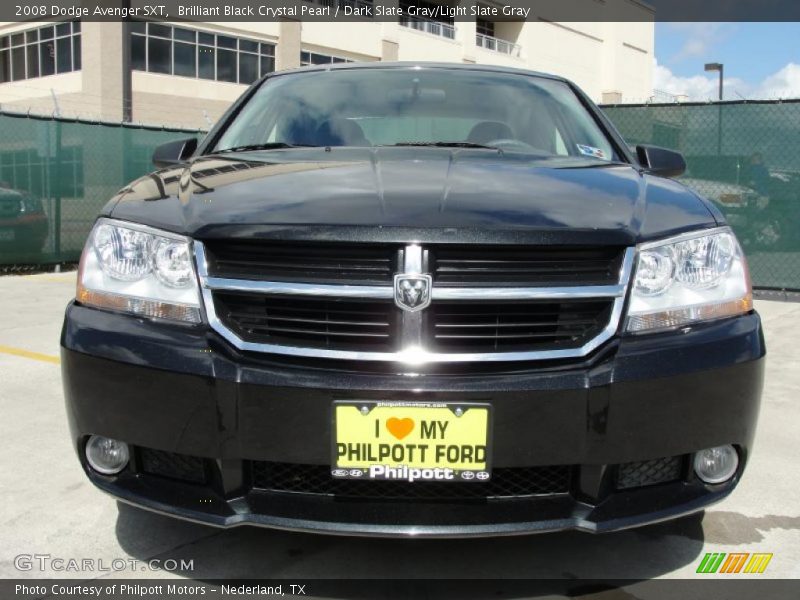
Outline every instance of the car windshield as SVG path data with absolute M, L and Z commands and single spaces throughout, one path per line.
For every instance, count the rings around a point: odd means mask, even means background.
M 285 148 L 293 146 L 358 147 L 409 145 L 434 145 L 473 148 L 489 147 L 547 157 L 580 157 L 598 161 L 617 160 L 612 144 L 570 87 L 561 81 L 529 75 L 462 69 L 424 68 L 371 68 L 305 72 L 270 78 L 253 95 L 218 140 L 213 152 Z

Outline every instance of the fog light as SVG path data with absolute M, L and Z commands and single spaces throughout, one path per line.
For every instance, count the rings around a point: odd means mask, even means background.
M 721 483 L 727 481 L 735 474 L 738 467 L 738 454 L 732 445 L 726 445 L 702 450 L 696 453 L 694 460 L 694 469 L 698 477 L 706 483 L 713 484 Z
M 124 469 L 129 460 L 129 450 L 127 444 L 123 442 L 102 436 L 92 435 L 89 439 L 86 445 L 85 452 L 87 460 L 92 469 L 102 474 L 109 475 L 117 474 Z

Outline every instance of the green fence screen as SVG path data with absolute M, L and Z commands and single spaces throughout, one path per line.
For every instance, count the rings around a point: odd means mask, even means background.
M 100 209 L 126 183 L 152 170 L 151 156 L 154 148 L 164 142 L 194 135 L 199 132 L 124 125 L 81 122 L 0 113 L 0 266 L 14 264 L 43 264 L 74 261 L 78 259 L 88 232 Z
M 743 245 L 749 261 L 752 279 L 755 287 L 788 290 L 800 290 L 800 100 L 788 101 L 744 101 L 740 102 L 628 105 L 606 106 L 602 108 L 629 144 L 652 144 L 681 151 L 687 160 L 687 172 L 680 180 L 714 203 L 726 216 Z
M 724 212 L 743 244 L 749 259 L 754 284 L 761 288 L 800 290 L 800 101 L 623 105 L 603 107 L 629 144 L 649 143 L 681 151 L 687 159 L 688 172 L 681 180 L 717 205 Z M 77 260 L 92 222 L 104 203 L 129 181 L 150 171 L 152 150 L 161 143 L 199 133 L 178 130 L 45 119 L 0 113 L 0 264 L 43 264 Z

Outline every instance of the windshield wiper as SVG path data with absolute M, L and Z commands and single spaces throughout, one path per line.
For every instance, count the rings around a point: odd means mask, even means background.
M 443 147 L 466 148 L 473 148 L 486 149 L 499 150 L 499 148 L 492 146 L 469 142 L 441 142 L 400 142 L 393 144 L 389 144 L 386 146 L 401 146 L 424 147 Z
M 278 149 L 302 147 L 319 147 L 309 144 L 293 144 L 282 142 L 270 142 L 272 143 L 267 143 L 243 145 L 216 150 L 215 149 L 214 154 L 236 152 L 242 152 Z

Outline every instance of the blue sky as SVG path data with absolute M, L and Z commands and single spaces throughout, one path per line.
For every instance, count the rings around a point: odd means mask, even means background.
M 800 97 L 800 23 L 656 23 L 655 54 L 658 65 L 655 74 L 654 87 L 673 94 L 685 93 L 695 100 L 705 100 L 716 94 L 717 73 L 704 73 L 703 66 L 705 62 L 722 62 L 725 66 L 726 99 L 778 97 Z

